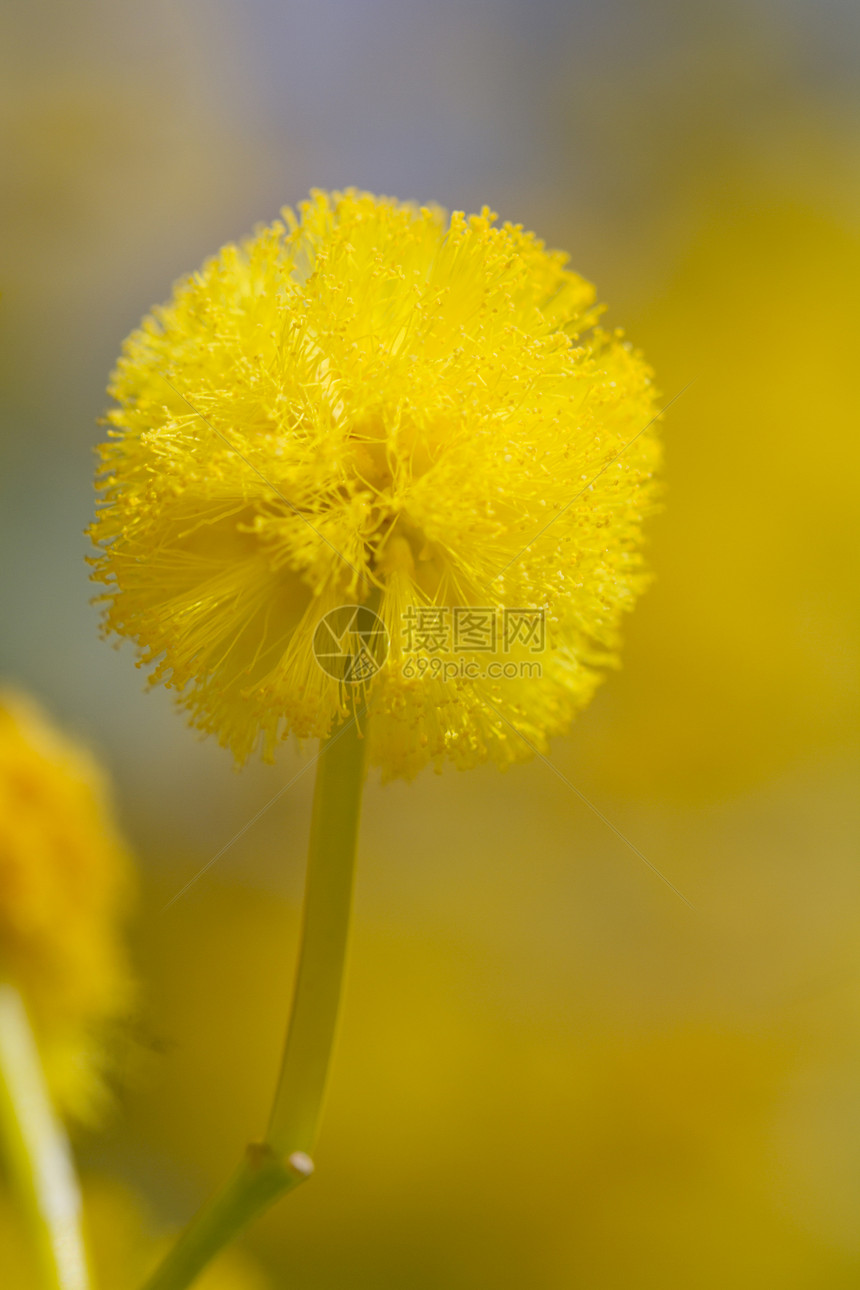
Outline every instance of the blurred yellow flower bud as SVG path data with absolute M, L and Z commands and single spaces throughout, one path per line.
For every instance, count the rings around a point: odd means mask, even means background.
M 619 620 L 642 588 L 641 524 L 653 503 L 655 397 L 649 367 L 619 334 L 599 330 L 593 288 L 533 235 L 484 212 L 467 217 L 351 191 L 314 194 L 300 209 L 208 261 L 128 339 L 112 383 L 111 441 L 101 450 L 103 504 L 91 532 L 100 549 L 94 576 L 107 585 L 105 626 L 136 641 L 155 678 L 175 688 L 197 727 L 215 733 L 242 761 L 259 745 L 268 759 L 283 735 L 326 736 L 339 718 L 367 704 L 370 758 L 387 776 L 412 775 L 425 764 L 519 761 L 565 727 L 589 698 L 617 648 Z M 348 613 L 358 605 L 377 616 L 363 625 Z
M 130 863 L 108 805 L 104 776 L 90 756 L 55 731 L 31 700 L 0 690 L 0 977 L 15 985 L 26 1001 L 42 1053 L 48 1083 L 60 1108 L 85 1119 L 94 1112 L 100 1097 L 106 1027 L 129 1005 L 130 985 L 119 925 L 130 891 Z

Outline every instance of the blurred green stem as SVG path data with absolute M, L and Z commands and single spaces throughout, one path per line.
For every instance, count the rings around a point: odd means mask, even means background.
M 201 1209 L 145 1285 L 144 1290 L 184 1290 L 222 1248 L 278 1198 L 309 1177 L 314 1169 L 310 1155 L 315 1148 L 342 993 L 350 915 L 366 743 L 354 717 L 324 742 L 318 760 L 312 815 L 300 955 L 289 1028 L 266 1140 L 248 1147 L 246 1157 L 228 1184 Z
M 41 1290 L 86 1290 L 90 1284 L 84 1243 L 81 1232 L 81 1203 L 80 1194 L 64 1130 L 56 1120 L 45 1084 L 39 1056 L 25 1007 L 17 990 L 5 982 L 0 985 L 0 1149 L 8 1181 L 30 1239 Z

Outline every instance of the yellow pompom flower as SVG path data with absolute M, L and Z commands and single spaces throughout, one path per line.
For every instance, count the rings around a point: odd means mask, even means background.
M 106 584 L 106 628 L 136 641 L 155 678 L 173 687 L 194 721 L 244 760 L 258 746 L 269 760 L 281 736 L 324 737 L 347 712 L 367 709 L 368 754 L 387 777 L 413 774 L 428 762 L 510 764 L 565 729 L 616 655 L 620 619 L 644 585 L 640 527 L 653 502 L 655 396 L 649 367 L 619 334 L 599 329 L 593 288 L 534 236 L 486 211 L 469 217 L 349 191 L 320 193 L 240 245 L 227 245 L 130 336 L 113 379 L 110 441 L 101 448 L 103 503 L 91 532 L 100 549 L 94 576 Z M 320 667 L 312 645 L 322 618 L 340 606 L 370 603 L 386 628 L 387 661 L 358 685 Z M 540 617 L 542 652 L 534 659 L 535 635 L 507 633 L 507 614 Z M 408 640 L 408 630 L 435 616 L 436 639 Z M 472 631 L 456 640 L 457 615 Z
M 86 1119 L 98 1105 L 105 1029 L 129 1003 L 129 977 L 120 938 L 120 923 L 130 887 L 130 863 L 110 812 L 103 775 L 92 759 L 54 730 L 34 704 L 16 694 L 0 690 L 0 978 L 15 986 L 26 1002 L 39 1043 L 50 1088 L 60 1107 Z

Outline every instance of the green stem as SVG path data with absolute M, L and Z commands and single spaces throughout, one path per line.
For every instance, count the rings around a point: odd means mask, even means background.
M 297 1151 L 310 1154 L 315 1150 L 343 986 L 362 790 L 365 740 L 360 734 L 356 717 L 334 734 L 324 746 L 318 767 L 313 804 L 300 959 L 290 1022 L 266 1140 L 281 1155 Z
M 364 742 L 354 717 L 323 744 L 319 755 L 313 804 L 300 955 L 289 1028 L 266 1141 L 248 1148 L 245 1159 L 228 1184 L 201 1209 L 146 1284 L 143 1290 L 185 1290 L 215 1255 L 279 1197 L 306 1179 L 314 1171 L 310 1155 L 316 1144 L 343 987 L 364 766 Z
M 81 1232 L 81 1199 L 65 1133 L 54 1116 L 25 1007 L 17 990 L 5 982 L 0 985 L 0 1146 L 11 1186 L 29 1234 L 39 1276 L 39 1290 L 86 1290 L 90 1284 L 84 1243 Z

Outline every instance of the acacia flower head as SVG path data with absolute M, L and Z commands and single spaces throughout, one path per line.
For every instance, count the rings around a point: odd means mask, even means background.
M 51 1090 L 62 1108 L 85 1118 L 96 1108 L 100 1094 L 99 1070 L 104 1061 L 104 1040 L 108 1026 L 129 1003 L 129 976 L 119 933 L 130 884 L 130 862 L 111 816 L 103 774 L 91 758 L 55 731 L 34 703 L 17 694 L 0 690 L 0 980 L 10 981 L 25 999 L 37 1033 Z
M 368 755 L 388 776 L 411 775 L 426 764 L 518 761 L 568 726 L 616 655 L 619 620 L 642 588 L 641 525 L 653 502 L 655 396 L 649 367 L 620 335 L 600 329 L 593 288 L 533 235 L 484 211 L 469 217 L 356 192 L 316 193 L 301 208 L 210 259 L 128 338 L 111 384 L 110 440 L 101 449 L 102 503 L 91 532 L 99 547 L 94 576 L 103 582 L 106 628 L 136 641 L 153 677 L 173 687 L 197 727 L 213 733 L 243 761 L 257 746 L 270 759 L 279 737 L 325 736 L 346 713 L 367 713 Z M 318 664 L 313 643 L 327 614 L 348 605 L 369 605 L 383 626 L 385 664 L 346 681 Z M 535 634 L 507 632 L 507 614 L 540 617 L 541 654 L 534 660 Z M 408 638 L 422 623 L 437 635 Z

